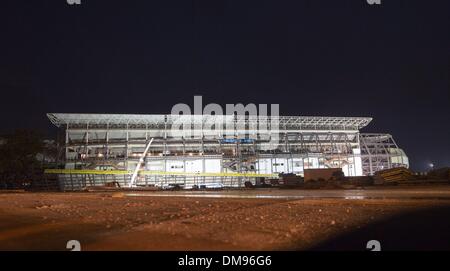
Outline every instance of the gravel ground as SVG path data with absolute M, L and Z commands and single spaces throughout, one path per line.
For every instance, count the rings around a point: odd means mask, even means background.
M 383 227 L 387 230 L 393 230 L 387 227 L 404 215 L 412 214 L 412 223 L 398 227 L 394 225 L 394 231 L 385 236 L 399 236 L 416 222 L 423 222 L 422 216 L 427 215 L 440 220 L 446 219 L 437 230 L 450 232 L 449 221 L 450 213 L 441 214 L 435 211 L 447 210 L 450 206 L 450 200 L 446 199 L 327 199 L 279 199 L 238 198 L 142 197 L 128 197 L 123 193 L 0 193 L 0 250 L 66 250 L 67 240 L 77 240 L 81 242 L 82 250 L 283 250 L 336 249 L 342 248 L 365 250 L 365 242 L 376 236 L 383 238 Z M 448 234 L 436 232 L 428 244 L 420 240 L 423 249 L 446 248 Z M 354 237 L 350 240 L 354 246 L 348 248 L 349 241 L 344 238 L 358 232 L 362 232 L 359 237 Z M 365 234 L 363 231 L 380 224 Z M 429 221 L 429 226 L 436 225 L 436 221 Z M 426 229 L 427 225 L 416 225 L 422 229 Z M 440 239 L 444 245 L 436 244 Z

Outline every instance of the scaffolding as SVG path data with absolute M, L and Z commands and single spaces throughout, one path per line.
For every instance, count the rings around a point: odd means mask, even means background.
M 240 177 L 180 176 L 180 173 L 266 174 L 291 173 L 302 175 L 305 168 L 342 168 L 346 176 L 372 175 L 378 170 L 398 166 L 408 166 L 407 157 L 389 134 L 361 134 L 360 130 L 369 124 L 372 118 L 362 117 L 331 117 L 285 116 L 260 118 L 251 116 L 240 117 L 235 115 L 139 115 L 106 114 L 75 114 L 49 113 L 48 117 L 55 126 L 59 127 L 64 135 L 65 141 L 62 145 L 64 156 L 64 169 L 134 170 L 142 157 L 145 163 L 144 170 L 164 172 L 166 174 L 138 177 L 137 184 L 157 184 L 182 181 L 185 185 L 201 182 L 219 182 L 234 186 L 242 186 L 245 181 L 254 181 L 254 178 Z M 172 131 L 179 126 L 190 128 L 192 134 L 175 136 Z M 151 137 L 153 141 L 147 154 L 143 157 L 144 150 Z M 125 185 L 129 176 L 122 177 Z M 272 142 L 276 138 L 276 145 Z M 176 173 L 173 177 L 170 172 Z M 67 176 L 63 179 L 67 182 Z
M 399 167 L 409 167 L 409 163 L 408 158 L 402 149 L 400 149 L 393 138 L 390 134 L 368 133 L 362 133 L 360 136 L 361 153 L 363 170 L 363 175 L 374 175 L 374 173 L 381 170 Z

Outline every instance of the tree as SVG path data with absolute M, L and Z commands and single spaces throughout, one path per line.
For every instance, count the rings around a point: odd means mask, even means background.
M 17 130 L 12 133 L 2 136 L 2 141 L 0 144 L 0 171 L 1 181 L 13 182 L 18 183 L 29 180 L 42 172 L 42 165 L 36 158 L 38 154 L 43 152 L 44 148 L 42 137 L 38 132 L 27 130 Z

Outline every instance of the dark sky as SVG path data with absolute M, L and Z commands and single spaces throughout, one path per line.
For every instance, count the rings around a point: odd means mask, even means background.
M 372 116 L 374 120 L 364 131 L 391 133 L 410 158 L 413 168 L 423 170 L 431 161 L 438 166 L 450 165 L 450 86 L 449 82 L 450 54 L 450 0 L 382 0 L 382 6 L 367 5 L 366 0 L 226 1 L 205 0 L 201 1 L 83 0 L 80 6 L 70 6 L 63 0 L 2 1 L 0 8 L 0 103 L 2 130 L 7 131 L 16 128 L 36 128 L 53 134 L 50 122 L 46 119 L 45 112 L 114 113 L 169 113 L 173 105 L 181 102 L 192 104 L 194 95 L 203 95 L 204 103 L 256 103 L 279 104 L 282 115 Z

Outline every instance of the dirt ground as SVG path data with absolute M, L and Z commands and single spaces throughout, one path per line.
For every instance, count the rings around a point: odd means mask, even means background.
M 450 197 L 421 197 L 421 193 L 415 193 L 416 197 L 359 199 L 337 198 L 232 198 L 152 196 L 151 192 L 143 196 L 130 196 L 126 193 L 118 192 L 74 193 L 24 193 L 0 193 L 0 250 L 66 250 L 67 240 L 79 240 L 82 250 L 285 250 L 348 249 L 365 250 L 367 241 L 377 238 L 393 249 L 449 249 L 450 215 Z M 430 189 L 435 192 L 450 191 L 449 187 Z

